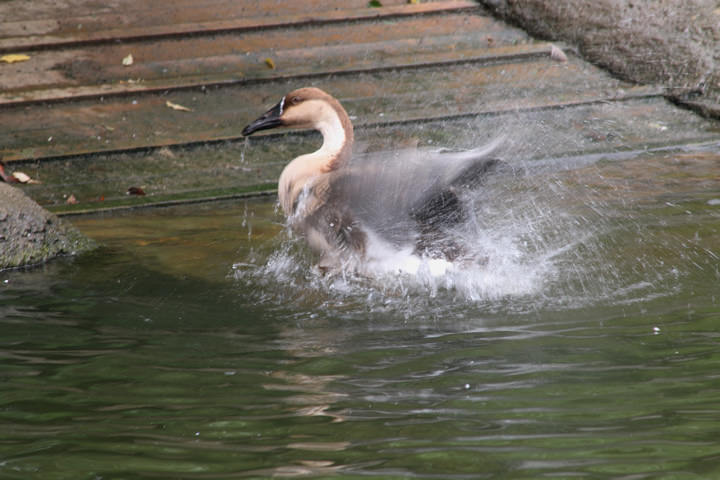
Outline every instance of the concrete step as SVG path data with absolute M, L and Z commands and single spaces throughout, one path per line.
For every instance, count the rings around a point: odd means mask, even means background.
M 618 80 L 574 58 L 565 64 L 552 61 L 548 44 L 503 48 L 506 57 L 494 56 L 487 61 L 477 60 L 470 62 L 453 60 L 446 64 L 424 63 L 419 55 L 416 63 L 401 71 L 396 69 L 356 71 L 351 75 L 324 72 L 311 77 L 266 79 L 265 81 L 204 88 L 173 90 L 164 94 L 112 97 L 100 101 L 92 99 L 71 102 L 0 109 L 0 129 L 3 147 L 2 154 L 6 161 L 53 158 L 98 152 L 110 152 L 220 140 L 238 139 L 241 128 L 279 100 L 289 90 L 306 85 L 317 85 L 339 98 L 358 125 L 436 119 L 526 109 L 547 108 L 660 94 L 657 89 L 633 86 Z M 174 110 L 166 106 L 167 101 L 189 108 L 192 112 Z M 523 62 L 519 57 L 528 54 Z
M 318 148 L 322 140 L 314 132 L 273 133 L 248 139 L 160 148 L 150 150 L 78 156 L 42 162 L 18 162 L 11 165 L 44 183 L 22 187 L 34 198 L 55 212 L 64 213 L 99 211 L 181 202 L 240 197 L 274 190 L 278 176 L 287 162 L 295 156 Z M 384 152 L 398 148 L 477 147 L 498 136 L 506 136 L 507 148 L 498 152 L 502 158 L 522 166 L 565 157 L 583 159 L 614 158 L 619 152 L 638 151 L 718 141 L 720 137 L 713 123 L 686 111 L 678 110 L 661 97 L 628 99 L 621 102 L 597 102 L 564 107 L 487 114 L 470 117 L 361 126 L 356 130 L 357 152 Z M 139 197 L 125 195 L 129 187 L 141 187 L 147 195 Z M 65 202 L 71 194 L 80 203 L 70 205 Z
M 219 0 L 199 2 L 175 1 L 171 5 L 137 0 L 129 0 L 120 5 L 110 3 L 98 12 L 97 6 L 62 15 L 56 12 L 46 19 L 39 11 L 28 18 L 17 17 L 16 12 L 6 7 L 5 21 L 0 21 L 0 53 L 41 50 L 132 41 L 249 31 L 285 27 L 293 27 L 353 21 L 454 12 L 478 9 L 478 3 L 466 0 L 439 1 L 412 4 L 399 0 L 385 1 L 382 8 L 370 8 L 367 1 L 321 1 L 288 2 Z

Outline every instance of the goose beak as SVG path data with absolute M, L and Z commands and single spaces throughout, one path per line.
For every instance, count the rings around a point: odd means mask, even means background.
M 284 125 L 281 117 L 283 113 L 283 107 L 284 99 L 257 119 L 245 127 L 242 131 L 242 136 L 247 136 L 259 130 L 270 129 Z

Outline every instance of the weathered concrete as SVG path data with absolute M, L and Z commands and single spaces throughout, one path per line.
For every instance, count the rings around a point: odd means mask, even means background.
M 666 87 L 668 96 L 709 116 L 720 118 L 720 4 L 713 0 L 654 0 L 650 2 L 639 2 L 635 0 L 599 0 L 591 2 L 580 0 L 480 0 L 483 4 L 505 19 L 520 26 L 535 35 L 553 40 L 560 40 L 575 45 L 586 59 L 628 80 L 645 84 L 660 84 Z
M 71 225 L 43 209 L 20 190 L 0 181 L 0 270 L 38 264 L 61 255 L 69 255 L 86 251 L 94 247 L 94 242 L 85 237 Z

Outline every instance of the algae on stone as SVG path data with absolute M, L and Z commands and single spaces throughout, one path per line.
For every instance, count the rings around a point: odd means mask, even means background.
M 95 243 L 83 235 L 74 227 L 41 207 L 17 188 L 0 182 L 0 270 L 10 268 L 39 264 L 58 256 L 76 254 L 93 248 Z

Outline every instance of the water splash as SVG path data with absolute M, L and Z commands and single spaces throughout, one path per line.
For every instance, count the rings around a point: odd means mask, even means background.
M 472 215 L 453 232 L 469 254 L 457 263 L 415 256 L 411 250 L 394 249 L 375 242 L 370 261 L 361 269 L 349 268 L 327 275 L 314 268 L 316 260 L 301 241 L 288 233 L 277 239 L 268 257 L 258 258 L 254 267 L 236 270 L 236 278 L 265 289 L 266 299 L 284 302 L 289 300 L 312 308 L 353 304 L 355 312 L 395 308 L 407 317 L 421 311 L 447 312 L 448 305 L 472 305 L 485 311 L 526 312 L 545 308 L 572 309 L 601 304 L 621 305 L 639 303 L 676 293 L 684 278 L 709 256 L 687 239 L 665 233 L 667 220 L 648 211 L 648 205 L 668 205 L 657 200 L 665 191 L 661 185 L 646 190 L 647 181 L 635 182 L 628 168 L 647 170 L 650 159 L 674 155 L 665 148 L 641 151 L 583 152 L 568 144 L 562 147 L 573 154 L 555 155 L 548 145 L 559 138 L 544 131 L 545 124 L 499 123 L 495 132 L 484 131 L 482 140 L 515 130 L 503 145 L 499 156 L 512 164 L 523 175 L 497 177 L 463 199 Z M 536 132 L 538 137 L 529 143 L 527 138 Z
M 381 301 L 404 301 L 419 297 L 434 299 L 446 298 L 475 303 L 502 301 L 533 302 L 541 299 L 551 284 L 561 277 L 558 270 L 568 252 L 588 239 L 589 233 L 579 234 L 582 227 L 570 214 L 561 215 L 555 206 L 543 203 L 540 197 L 525 195 L 524 201 L 517 201 L 519 182 L 513 181 L 489 186 L 463 199 L 472 213 L 467 221 L 453 232 L 467 252 L 462 259 L 454 262 L 414 255 L 410 248 L 398 250 L 379 241 L 372 241 L 368 253 L 369 260 L 359 268 L 354 265 L 326 275 L 314 267 L 315 257 L 289 230 L 271 247 L 272 251 L 265 259 L 259 259 L 249 269 L 246 264 L 236 269 L 235 276 L 239 279 L 245 278 L 290 298 L 322 296 L 366 297 Z

